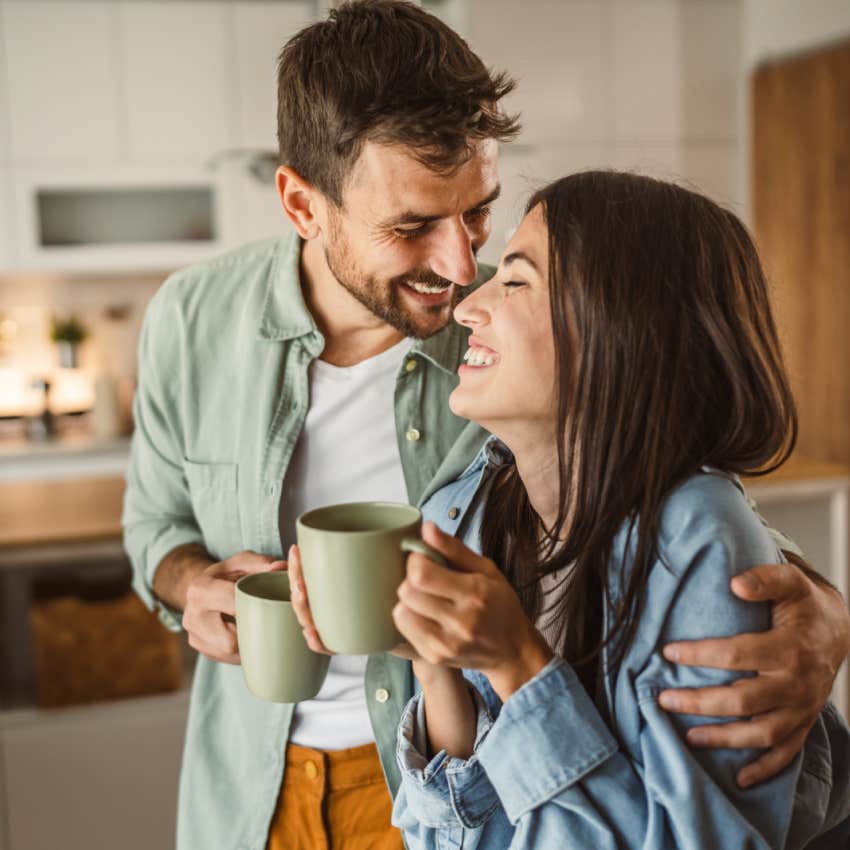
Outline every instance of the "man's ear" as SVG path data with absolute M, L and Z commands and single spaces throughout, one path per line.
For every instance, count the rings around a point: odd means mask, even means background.
M 284 212 L 303 240 L 311 240 L 320 234 L 321 228 L 317 215 L 318 211 L 317 207 L 321 202 L 321 195 L 315 188 L 292 169 L 286 166 L 279 166 L 276 172 L 275 179 L 278 192 Z

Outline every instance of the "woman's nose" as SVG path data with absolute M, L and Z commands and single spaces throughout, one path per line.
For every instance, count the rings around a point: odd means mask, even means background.
M 455 307 L 453 315 L 458 323 L 467 327 L 479 326 L 489 321 L 489 312 L 488 303 L 494 284 L 492 280 L 481 286 L 476 290 L 468 295 Z

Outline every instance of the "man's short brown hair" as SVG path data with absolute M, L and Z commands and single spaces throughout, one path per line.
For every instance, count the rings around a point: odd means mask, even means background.
M 516 84 L 504 73 L 492 73 L 459 35 L 437 18 L 405 0 L 355 0 L 332 10 L 327 18 L 300 31 L 283 47 L 278 64 L 278 136 L 280 159 L 337 205 L 342 206 L 343 186 L 366 140 L 408 146 L 419 161 L 436 172 L 449 174 L 469 158 L 473 143 L 485 139 L 509 140 L 519 132 L 518 120 L 500 111 L 499 102 Z

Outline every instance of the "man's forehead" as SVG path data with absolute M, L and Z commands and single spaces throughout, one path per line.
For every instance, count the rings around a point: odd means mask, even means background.
M 417 159 L 414 151 L 401 145 L 392 145 L 366 142 L 353 170 L 346 194 L 349 198 L 366 204 L 374 213 L 382 218 L 397 216 L 412 211 L 425 215 L 449 215 L 459 207 L 465 209 L 487 201 L 498 187 L 498 144 L 491 139 L 476 144 L 471 157 L 450 173 L 442 174 L 431 169 Z

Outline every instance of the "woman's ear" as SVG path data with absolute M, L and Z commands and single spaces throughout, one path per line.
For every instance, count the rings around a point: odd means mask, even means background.
M 317 219 L 317 205 L 321 199 L 320 193 L 315 188 L 292 169 L 286 166 L 279 166 L 276 172 L 275 179 L 278 192 L 284 212 L 295 228 L 301 238 L 307 240 L 317 237 L 322 230 Z

